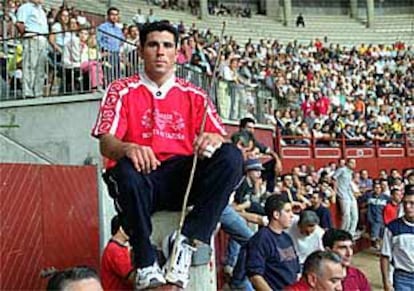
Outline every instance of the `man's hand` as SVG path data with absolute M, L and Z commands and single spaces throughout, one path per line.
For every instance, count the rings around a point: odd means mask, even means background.
M 142 146 L 135 144 L 131 143 L 127 143 L 125 146 L 125 156 L 129 158 L 138 172 L 142 172 L 148 175 L 152 171 L 157 169 L 157 168 L 161 163 L 156 157 L 151 147 L 146 146 Z
M 204 134 L 198 136 L 195 141 L 194 144 L 195 151 L 197 152 L 199 156 L 204 157 L 210 158 L 218 148 L 220 148 L 224 140 L 224 139 L 220 134 L 214 133 L 202 133 Z

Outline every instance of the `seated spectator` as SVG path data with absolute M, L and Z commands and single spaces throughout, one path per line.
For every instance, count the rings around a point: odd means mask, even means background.
M 300 193 L 299 194 L 298 189 L 295 188 L 293 184 L 293 179 L 291 175 L 288 174 L 283 177 L 283 186 L 281 190 L 281 194 L 280 194 L 285 200 L 290 202 L 295 213 L 299 213 L 309 205 L 310 205 L 309 201 Z
M 46 287 L 46 291 L 51 291 L 82 290 L 99 291 L 103 291 L 97 272 L 93 269 L 89 267 L 83 266 L 78 266 L 80 267 L 75 267 L 56 272 L 52 276 L 49 280 Z
M 363 272 L 356 268 L 350 265 L 352 261 L 353 255 L 353 242 L 352 235 L 348 232 L 343 230 L 337 229 L 328 229 L 325 233 L 322 239 L 324 248 L 328 251 L 332 251 L 338 254 L 342 259 L 342 263 L 346 270 L 346 275 L 342 282 L 343 290 L 350 290 L 371 291 L 371 287 L 366 277 Z
M 105 290 L 132 290 L 135 274 L 131 261 L 131 256 L 129 242 L 129 237 L 122 228 L 119 216 L 117 215 L 111 219 L 111 232 L 112 236 L 104 250 L 101 261 L 101 269 L 102 285 Z
M 295 247 L 296 252 L 299 258 L 299 262 L 302 266 L 307 256 L 313 252 L 319 250 L 323 250 L 322 238 L 324 231 L 319 225 L 320 221 L 317 215 L 314 211 L 310 210 L 305 210 L 300 214 L 299 218 L 296 216 L 287 232 L 291 237 Z
M 264 168 L 258 159 L 248 159 L 245 163 L 245 170 L 246 174 L 245 178 L 240 186 L 236 191 L 235 198 L 235 203 L 237 203 L 236 210 L 239 211 L 245 211 L 262 215 L 265 215 L 264 209 L 260 202 L 262 193 L 264 195 L 262 187 L 263 183 L 261 176 L 261 172 Z
M 317 192 L 312 194 L 310 201 L 311 202 L 311 206 L 307 208 L 307 210 L 311 210 L 315 212 L 317 215 L 319 219 L 319 225 L 322 229 L 326 230 L 332 228 L 333 226 L 332 218 L 330 210 L 327 207 L 323 206 L 322 202 L 324 197 L 324 193 L 323 195 L 322 192 Z
M 289 235 L 284 231 L 291 226 L 293 217 L 292 204 L 277 195 L 272 195 L 266 199 L 265 210 L 266 214 L 269 220 L 269 225 L 260 229 L 249 241 L 247 247 L 246 268 L 247 274 L 253 286 L 257 290 L 280 290 L 294 283 L 297 279 L 300 269 L 299 261 L 294 248 L 293 242 Z
M 341 262 L 341 257 L 336 253 L 328 251 L 316 251 L 307 257 L 304 263 L 301 280 L 285 288 L 284 291 L 317 291 L 322 290 L 329 291 L 327 290 L 337 291 L 342 290 L 342 281 L 345 276 L 344 268 Z
M 364 169 L 360 171 L 359 188 L 361 192 L 363 194 L 373 189 L 373 182 L 371 178 L 369 178 L 368 171 L 369 170 Z

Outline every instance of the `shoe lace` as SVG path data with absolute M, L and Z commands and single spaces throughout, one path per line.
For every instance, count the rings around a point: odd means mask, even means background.
M 186 274 L 191 264 L 191 260 L 194 249 L 193 247 L 187 244 L 183 241 L 181 241 L 178 246 L 177 249 L 177 254 L 175 257 L 176 259 L 174 263 L 173 261 L 173 265 L 179 273 Z

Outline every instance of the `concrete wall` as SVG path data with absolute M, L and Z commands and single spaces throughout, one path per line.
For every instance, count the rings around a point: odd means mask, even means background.
M 36 99 L 0 102 L 0 162 L 28 163 L 43 164 L 47 163 L 71 165 L 83 165 L 86 159 L 94 164 L 98 163 L 98 168 L 101 169 L 101 157 L 99 152 L 97 140 L 90 136 L 91 129 L 94 124 L 102 95 L 84 95 L 40 98 Z M 98 184 L 100 196 L 101 247 L 105 244 L 110 235 L 110 220 L 114 213 L 113 202 L 107 194 L 103 181 L 99 178 Z

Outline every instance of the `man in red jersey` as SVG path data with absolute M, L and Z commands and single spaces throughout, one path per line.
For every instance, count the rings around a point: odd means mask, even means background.
M 341 257 L 337 254 L 331 251 L 323 251 L 319 250 L 312 253 L 307 257 L 304 263 L 301 279 L 295 283 L 285 288 L 284 291 L 317 291 L 321 290 L 328 291 L 342 291 L 343 287 L 341 283 L 345 276 L 345 271 L 341 261 Z
M 242 154 L 234 145 L 224 142 L 225 131 L 220 118 L 206 93 L 188 82 L 175 77 L 175 64 L 177 57 L 177 48 L 178 34 L 175 28 L 165 21 L 148 23 L 140 31 L 140 53 L 144 63 L 144 72 L 135 76 L 118 80 L 110 84 L 102 101 L 97 121 L 92 134 L 99 139 L 101 152 L 108 160 L 104 176 L 110 195 L 115 199 L 115 203 L 123 228 L 129 236 L 134 258 L 133 263 L 137 273 L 135 287 L 139 289 L 153 288 L 168 282 L 185 288 L 189 281 L 189 269 L 196 244 L 210 244 L 210 238 L 228 201 L 230 195 L 241 179 L 243 166 Z M 177 253 L 173 260 L 168 262 L 165 277 L 156 260 L 156 255 L 151 245 L 150 236 L 152 231 L 151 216 L 157 210 L 181 210 L 184 195 L 190 174 L 193 156 L 196 151 L 200 157 L 189 198 L 189 204 L 193 206 L 192 211 L 187 215 L 180 235 Z M 200 132 L 204 111 L 208 112 L 204 132 Z
M 400 210 L 400 206 L 402 199 L 403 195 L 401 191 L 401 190 L 395 188 L 391 190 L 391 199 L 384 208 L 383 210 L 383 214 L 384 224 L 386 225 L 392 221 L 393 220 L 398 218 L 398 215 Z
M 104 250 L 101 261 L 101 280 L 104 290 L 133 290 L 133 285 L 134 269 L 132 266 L 128 242 L 129 238 L 125 233 L 121 227 L 119 218 L 116 214 L 111 221 L 111 232 L 112 236 Z
M 339 229 L 330 229 L 325 232 L 323 239 L 323 244 L 325 249 L 332 251 L 336 253 L 341 256 L 343 264 L 346 270 L 346 275 L 342 282 L 343 290 L 366 291 L 370 291 L 371 287 L 365 275 L 358 269 L 352 266 L 351 265 L 353 254 L 353 243 L 352 236 L 349 232 Z

